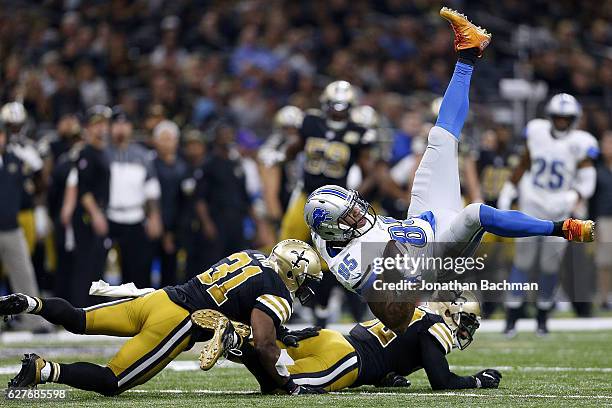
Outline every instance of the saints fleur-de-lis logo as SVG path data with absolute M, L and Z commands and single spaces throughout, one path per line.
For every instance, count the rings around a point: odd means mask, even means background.
M 304 258 L 305 251 L 304 249 L 301 253 L 296 250 L 292 250 L 291 253 L 296 255 L 296 260 L 292 262 L 292 268 L 298 268 L 300 264 L 301 261 L 305 261 L 307 265 L 309 264 L 309 260 L 305 257 Z

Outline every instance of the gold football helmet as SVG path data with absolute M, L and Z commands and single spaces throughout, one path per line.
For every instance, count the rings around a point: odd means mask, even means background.
M 314 293 L 309 286 L 313 281 L 320 281 L 322 277 L 321 263 L 318 255 L 314 249 L 309 245 L 302 241 L 294 239 L 288 239 L 280 242 L 273 248 L 268 260 L 279 275 L 291 293 L 295 295 L 303 304 L 308 302 Z
M 304 114 L 300 108 L 291 105 L 287 105 L 279 110 L 275 115 L 274 120 L 274 126 L 279 129 L 284 128 L 300 128 L 303 122 Z
M 445 322 L 454 333 L 457 347 L 462 350 L 468 347 L 473 340 L 474 334 L 480 325 L 481 313 L 480 302 L 472 291 L 438 291 L 432 294 L 432 301 L 428 302 L 428 307 L 442 317 Z

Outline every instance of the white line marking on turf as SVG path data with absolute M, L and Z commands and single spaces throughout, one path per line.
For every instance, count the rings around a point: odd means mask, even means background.
M 494 368 L 503 371 L 528 372 L 585 372 L 608 373 L 612 372 L 612 367 L 560 367 L 552 366 L 548 367 L 544 366 L 495 366 Z M 199 364 L 197 361 L 183 360 L 174 360 L 165 368 L 172 371 L 180 372 L 199 371 Z M 0 366 L 0 375 L 15 374 L 20 371 L 21 365 L 9 365 L 5 366 Z M 243 367 L 239 364 L 228 360 L 224 360 L 216 365 L 217 368 L 234 368 Z M 479 366 L 463 365 L 452 365 L 450 370 L 479 370 L 483 368 Z
M 401 395 L 410 396 L 433 397 L 447 396 L 452 397 L 458 396 L 469 397 L 492 398 L 529 398 L 552 399 L 591 399 L 595 400 L 599 399 L 612 400 L 612 395 L 559 395 L 537 394 L 504 394 L 472 393 L 450 392 L 425 393 L 415 392 L 404 392 L 400 393 L 388 392 L 331 392 L 330 395 L 351 397 L 356 395 L 376 397 L 379 396 L 396 396 Z M 225 394 L 244 395 L 259 394 L 259 391 L 254 390 L 250 391 L 234 391 L 212 390 L 203 389 L 197 390 L 187 390 L 171 389 L 151 390 L 133 389 L 126 392 L 133 393 L 146 394 L 151 393 L 174 394 L 213 394 L 221 395 Z

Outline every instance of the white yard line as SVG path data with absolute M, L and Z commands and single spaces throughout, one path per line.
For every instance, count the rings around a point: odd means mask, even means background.
M 596 400 L 601 399 L 608 400 L 612 400 L 612 395 L 559 395 L 537 394 L 501 394 L 479 393 L 445 392 L 430 393 L 408 392 L 397 393 L 389 392 L 332 392 L 331 395 L 349 397 L 357 395 L 375 397 L 382 396 L 396 396 L 400 395 L 413 396 L 432 397 L 436 398 L 448 396 L 449 397 L 461 396 L 465 397 L 488 398 L 528 398 L 551 399 L 589 399 Z M 185 390 L 173 389 L 151 390 L 134 389 L 126 392 L 131 393 L 146 394 L 151 393 L 174 394 L 213 394 L 221 395 L 225 394 L 234 395 L 245 395 L 258 394 L 259 392 L 255 390 L 251 391 L 232 391 L 210 390 L 203 389 L 199 390 Z

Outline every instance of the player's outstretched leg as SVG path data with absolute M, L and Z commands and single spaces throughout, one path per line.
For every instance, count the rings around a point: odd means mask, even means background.
M 474 252 L 479 244 L 485 231 L 499 236 L 515 238 L 535 236 L 553 236 L 562 237 L 569 241 L 582 242 L 590 242 L 594 240 L 595 222 L 588 220 L 567 219 L 559 222 L 539 219 L 518 211 L 508 210 L 500 210 L 484 204 L 473 203 L 467 206 L 456 215 L 450 224 L 449 228 L 441 233 L 438 240 L 441 244 L 438 250 L 448 256 L 468 256 Z
M 458 140 L 469 110 L 469 88 L 474 65 L 490 41 L 491 35 L 473 24 L 464 16 L 450 9 L 444 8 L 439 12 L 441 16 L 450 22 L 455 34 L 455 47 L 458 57 L 454 72 L 443 98 L 436 124 L 431 130 L 428 136 L 428 145 L 416 173 L 411 193 L 412 197 L 408 215 L 416 215 L 429 210 L 433 211 L 440 231 L 446 229 L 448 222 L 462 207 L 460 192 L 458 165 Z
M 62 326 L 67 330 L 73 333 L 80 334 L 84 334 L 86 325 L 85 310 L 73 307 L 68 301 L 60 298 L 38 298 L 23 294 L 18 293 L 0 297 L 0 316 L 7 316 L 21 314 L 36 314 L 53 324 Z

